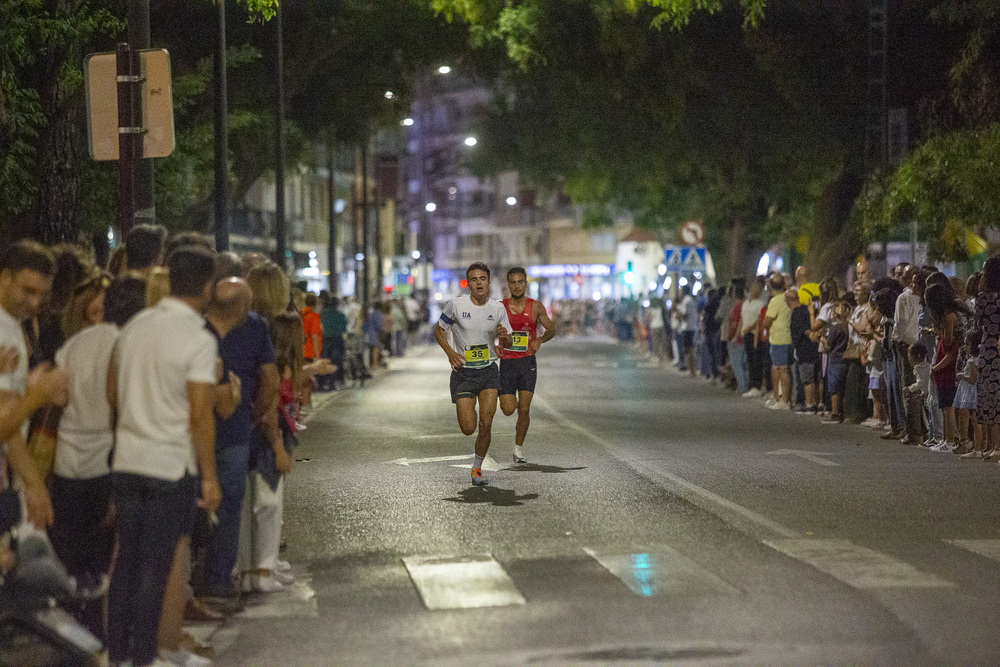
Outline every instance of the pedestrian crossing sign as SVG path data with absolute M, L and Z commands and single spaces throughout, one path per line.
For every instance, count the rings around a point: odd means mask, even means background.
M 668 272 L 676 272 L 681 270 L 683 261 L 683 254 L 684 248 L 670 247 L 665 249 L 665 265 Z
M 685 254 L 682 264 L 682 271 L 687 272 L 706 272 L 706 252 L 704 248 L 690 248 Z

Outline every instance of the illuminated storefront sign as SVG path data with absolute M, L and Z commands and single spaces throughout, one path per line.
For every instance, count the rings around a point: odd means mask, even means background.
M 612 265 L 604 264 L 557 264 L 553 265 L 544 265 L 528 266 L 527 271 L 528 275 L 533 278 L 552 278 L 580 276 L 595 276 L 600 277 L 612 275 L 613 271 Z

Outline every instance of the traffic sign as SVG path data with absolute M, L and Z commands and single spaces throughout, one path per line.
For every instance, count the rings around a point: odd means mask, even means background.
M 684 260 L 682 264 L 682 271 L 687 272 L 706 272 L 706 252 L 704 248 L 689 248 L 685 254 Z
M 703 224 L 699 221 L 686 221 L 681 227 L 679 234 L 681 241 L 688 246 L 696 246 L 704 243 L 705 233 Z
M 665 250 L 665 259 L 664 263 L 668 272 L 676 272 L 681 270 L 683 261 L 682 251 L 685 249 L 669 246 Z
M 172 153 L 175 144 L 170 63 L 169 53 L 161 48 L 139 51 L 141 86 L 142 131 L 142 158 L 166 157 Z M 90 54 L 85 58 L 84 68 L 89 146 L 91 155 L 95 160 L 119 160 L 118 80 L 117 75 L 116 52 Z

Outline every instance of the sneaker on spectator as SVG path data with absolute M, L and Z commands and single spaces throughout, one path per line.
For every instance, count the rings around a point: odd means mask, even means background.
M 789 410 L 790 408 L 789 404 L 783 401 L 774 401 L 767 405 L 767 408 L 773 410 Z
M 962 459 L 971 459 L 969 460 L 978 459 L 983 459 L 983 452 L 978 450 L 974 450 L 963 454 L 959 457 Z
M 762 394 L 761 390 L 755 388 L 747 391 L 742 394 L 742 397 L 749 398 L 756 398 L 761 396 Z
M 904 445 L 915 446 L 919 444 L 919 439 L 908 434 L 906 434 L 900 439 L 900 443 Z
M 943 441 L 929 448 L 932 451 L 938 453 L 952 453 L 952 444 Z
M 794 413 L 804 415 L 809 415 L 813 414 L 813 410 L 810 406 L 800 405 L 795 408 Z
M 959 442 L 957 446 L 952 450 L 955 454 L 960 456 L 972 451 L 972 444 L 969 440 L 965 440 Z
M 919 446 L 921 447 L 930 449 L 940 444 L 942 442 L 931 437 L 927 437 L 921 442 Z
M 168 664 L 179 667 L 209 667 L 213 664 L 211 660 L 198 656 L 183 648 L 173 651 L 161 648 L 159 651 L 159 658 Z
M 280 560 L 280 559 L 276 561 L 274 571 L 283 573 L 291 571 L 291 565 L 288 561 Z
M 844 420 L 842 415 L 832 415 L 822 420 L 821 423 L 829 425 L 842 424 Z
M 270 576 L 284 586 L 291 585 L 295 580 L 294 576 L 285 572 L 281 572 L 274 570 Z
M 272 576 L 248 575 L 244 577 L 242 586 L 245 593 L 272 593 L 280 591 L 284 589 L 284 585 Z

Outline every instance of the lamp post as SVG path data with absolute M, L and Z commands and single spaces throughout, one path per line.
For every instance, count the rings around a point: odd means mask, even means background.
M 215 242 L 217 252 L 228 251 L 230 247 L 229 229 L 228 182 L 227 93 L 226 60 L 226 23 L 225 0 L 217 0 L 218 31 L 214 64 L 214 80 L 215 88 L 214 111 L 215 173 L 214 210 Z
M 275 18 L 276 42 L 276 71 L 277 93 L 276 123 L 275 206 L 275 233 L 276 239 L 275 260 L 284 270 L 288 270 L 285 210 L 285 147 L 284 124 L 285 117 L 284 98 L 283 52 L 282 3 L 278 2 L 276 9 Z

